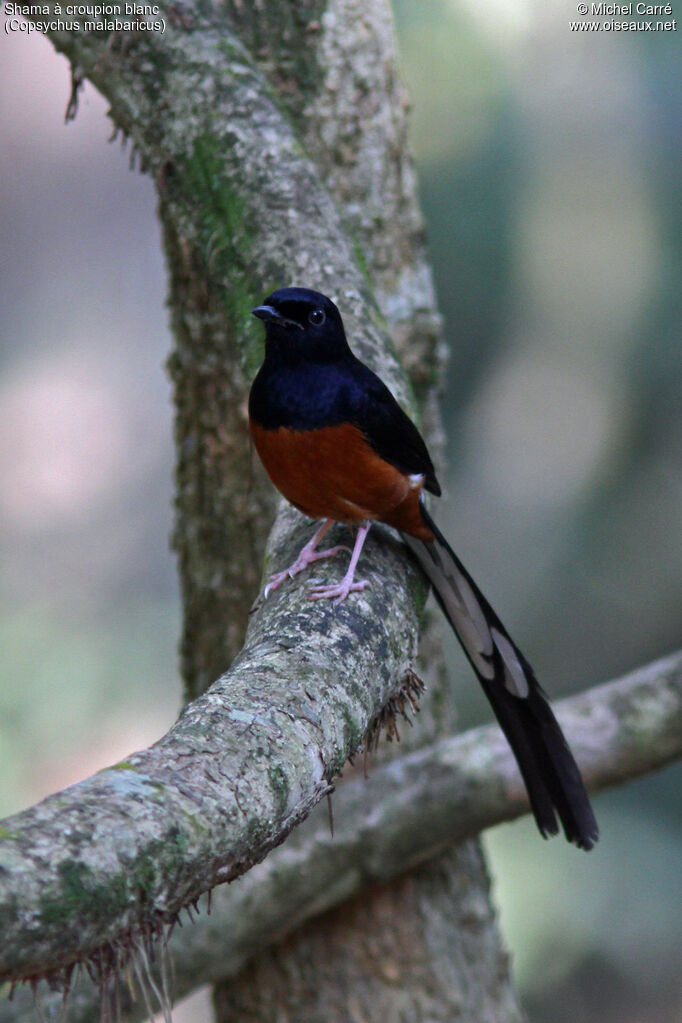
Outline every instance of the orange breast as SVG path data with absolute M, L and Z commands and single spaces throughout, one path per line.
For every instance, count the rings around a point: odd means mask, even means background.
M 402 473 L 385 461 L 372 449 L 359 429 L 348 424 L 307 431 L 299 431 L 283 428 L 267 430 L 252 422 L 250 428 L 256 449 L 273 483 L 291 504 L 312 518 L 328 518 L 350 523 L 371 519 L 379 520 L 427 540 L 433 539 L 433 535 L 424 523 L 419 510 L 419 499 L 422 483 Z

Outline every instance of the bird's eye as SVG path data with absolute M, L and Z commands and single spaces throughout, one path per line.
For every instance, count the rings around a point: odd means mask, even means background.
M 316 308 L 309 313 L 308 319 L 311 324 L 315 326 L 321 326 L 325 322 L 326 316 L 322 309 Z

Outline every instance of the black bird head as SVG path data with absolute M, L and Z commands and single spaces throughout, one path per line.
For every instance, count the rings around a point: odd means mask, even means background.
M 277 290 L 268 296 L 261 305 L 252 310 L 252 314 L 264 322 L 266 334 L 266 353 L 287 362 L 306 359 L 316 362 L 332 361 L 342 358 L 350 352 L 346 339 L 342 318 L 336 305 L 325 295 L 308 289 L 291 287 Z

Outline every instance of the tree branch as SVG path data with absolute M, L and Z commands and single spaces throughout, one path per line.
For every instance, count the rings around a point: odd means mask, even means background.
M 422 586 L 391 540 L 377 536 L 369 548 L 366 569 L 372 586 L 357 599 L 337 607 L 307 600 L 305 584 L 282 588 L 253 615 L 243 650 L 228 673 L 202 697 L 186 707 L 170 732 L 153 746 L 3 822 L 0 843 L 0 977 L 19 978 L 58 969 L 158 927 L 206 890 L 245 871 L 285 838 L 328 789 L 331 780 L 359 745 L 372 719 L 400 684 L 416 651 L 417 621 L 414 596 Z M 311 527 L 283 508 L 271 547 L 285 560 Z
M 205 984 L 237 974 L 249 957 L 309 919 L 357 894 L 372 883 L 387 881 L 484 828 L 512 819 L 527 811 L 527 800 L 516 766 L 499 729 L 492 724 L 434 744 L 375 769 L 368 779 L 356 778 L 342 785 L 334 798 L 335 834 L 331 837 L 326 816 L 318 815 L 296 830 L 285 845 L 238 882 L 214 892 L 211 915 L 201 915 L 191 927 L 176 931 L 170 942 L 178 998 Z M 558 716 L 592 791 L 616 784 L 660 768 L 682 756 L 682 652 L 557 704 Z M 73 1023 L 85 1023 L 98 1001 L 99 991 L 92 985 L 82 983 L 74 994 L 70 1013 Z M 0 1023 L 24 1020 L 27 1001 L 19 995 L 15 1004 L 0 1007 Z M 144 1012 L 128 1004 L 125 1020 L 142 1020 Z

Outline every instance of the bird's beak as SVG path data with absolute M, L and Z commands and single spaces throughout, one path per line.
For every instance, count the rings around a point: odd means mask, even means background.
M 273 306 L 265 305 L 261 305 L 251 310 L 251 314 L 267 323 L 275 323 L 285 327 L 303 329 L 300 324 L 281 315 Z
M 280 321 L 282 318 L 272 306 L 262 305 L 251 310 L 252 315 L 264 321 Z

